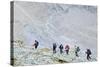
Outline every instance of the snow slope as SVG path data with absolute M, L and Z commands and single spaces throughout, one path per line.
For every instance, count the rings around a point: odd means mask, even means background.
M 14 41 L 19 40 L 23 41 L 23 45 L 26 46 L 31 47 L 33 44 L 35 39 L 39 41 L 39 49 L 46 48 L 52 49 L 52 43 L 56 42 L 58 46 L 61 44 L 66 45 L 64 44 L 69 44 L 73 49 L 73 46 L 77 45 L 80 46 L 82 54 L 84 53 L 87 48 L 89 48 L 91 49 L 93 53 L 93 57 L 96 58 L 97 56 L 97 7 L 95 6 L 78 5 L 74 5 L 58 4 L 43 3 L 39 3 L 35 2 L 36 3 L 28 2 L 23 2 L 15 1 L 14 6 Z M 19 50 L 19 49 L 23 51 L 24 50 L 27 52 L 27 49 L 20 49 L 19 47 L 18 52 Z M 31 52 L 32 55 L 32 49 L 29 53 Z M 23 60 L 25 60 L 24 58 Z M 15 52 L 16 54 L 16 51 Z
M 34 65 L 39 65 L 48 64 L 52 64 L 67 63 L 80 62 L 84 62 L 96 61 L 96 60 L 93 56 L 92 59 L 89 61 L 85 58 L 87 57 L 82 54 L 84 53 L 79 53 L 79 57 L 76 57 L 75 55 L 74 48 L 71 48 L 69 52 L 69 54 L 68 56 L 65 52 L 62 54 L 60 54 L 59 51 L 55 54 L 53 54 L 52 49 L 48 48 L 43 48 L 35 49 L 31 47 L 26 47 L 28 46 L 21 47 L 18 45 L 17 45 L 13 48 L 15 48 L 14 51 L 15 49 L 14 58 L 14 65 L 17 66 L 22 66 L 29 65 L 27 66 Z

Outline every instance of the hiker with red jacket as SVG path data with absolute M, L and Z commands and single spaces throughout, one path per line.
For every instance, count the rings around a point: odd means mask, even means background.
M 65 49 L 67 56 L 69 53 L 69 49 L 70 49 L 69 45 L 67 45 L 66 44 Z

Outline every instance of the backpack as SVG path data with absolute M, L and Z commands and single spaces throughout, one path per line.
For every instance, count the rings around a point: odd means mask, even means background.
M 80 48 L 78 46 L 77 49 L 78 53 L 80 50 Z
M 67 44 L 65 47 L 65 50 L 69 50 L 69 46 Z
M 91 55 L 92 54 L 90 50 L 88 50 L 89 54 Z

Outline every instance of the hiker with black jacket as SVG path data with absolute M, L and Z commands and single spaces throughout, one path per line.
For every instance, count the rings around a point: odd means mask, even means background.
M 56 49 L 57 47 L 56 43 L 53 43 L 53 53 L 56 53 Z
M 62 44 L 59 46 L 60 52 L 61 55 L 63 52 L 63 46 Z
M 39 45 L 39 43 L 36 39 L 34 44 L 35 48 L 36 50 Z
M 90 49 L 87 49 L 86 53 L 87 55 L 87 60 L 90 60 L 91 59 L 90 55 L 92 54 Z

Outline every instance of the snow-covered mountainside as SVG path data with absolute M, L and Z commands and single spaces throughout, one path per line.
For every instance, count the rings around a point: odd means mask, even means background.
M 14 65 L 17 66 L 32 65 L 39 65 L 48 64 L 52 64 L 67 63 L 82 62 L 96 61 L 96 58 L 92 57 L 92 59 L 88 61 L 86 58 L 85 54 L 82 52 L 79 53 L 79 57 L 76 57 L 75 54 L 74 48 L 71 48 L 68 55 L 64 52 L 65 53 L 60 54 L 59 51 L 56 53 L 54 55 L 52 49 L 48 48 L 41 48 L 35 49 L 32 47 L 25 46 L 23 47 L 24 46 L 19 46 L 18 42 L 14 47 L 15 48 L 14 51 L 15 49 L 14 58 Z
M 81 52 L 83 52 L 81 55 L 83 56 L 86 49 L 89 48 L 92 50 L 92 55 L 96 60 L 97 54 L 97 7 L 95 6 L 77 5 L 56 4 L 44 3 L 40 3 L 34 2 L 36 3 L 30 2 L 21 2 L 15 1 L 14 4 L 14 41 L 20 40 L 21 42 L 22 40 L 23 46 L 21 43 L 21 47 L 14 47 L 14 56 L 19 56 L 14 58 L 19 59 L 17 62 L 16 60 L 16 65 L 24 65 L 41 64 L 48 64 L 66 62 L 66 63 L 73 62 L 87 61 L 85 60 L 80 60 L 80 58 L 75 58 L 75 55 L 74 57 L 73 53 L 68 56 L 64 55 L 59 55 L 59 51 L 56 55 L 52 55 L 52 45 L 53 43 L 57 43 L 58 47 L 62 43 L 64 47 L 67 44 L 69 44 L 73 51 L 73 47 L 76 45 L 80 47 L 81 48 Z M 34 40 L 38 40 L 39 41 L 39 45 L 38 50 L 34 50 L 31 48 L 29 49 L 28 47 L 32 47 L 33 43 L 34 45 Z M 47 52 L 46 52 L 42 50 L 46 50 L 43 48 L 46 48 Z M 64 61 L 61 59 L 65 59 Z M 22 61 L 19 61 L 20 59 Z M 44 63 L 41 62 L 45 61 L 44 62 Z M 20 54 L 17 53 L 22 53 Z M 39 56 L 39 60 L 38 58 Z M 22 58 L 23 57 L 25 58 Z M 35 57 L 37 58 L 34 58 Z M 26 62 L 27 61 L 29 62 Z

